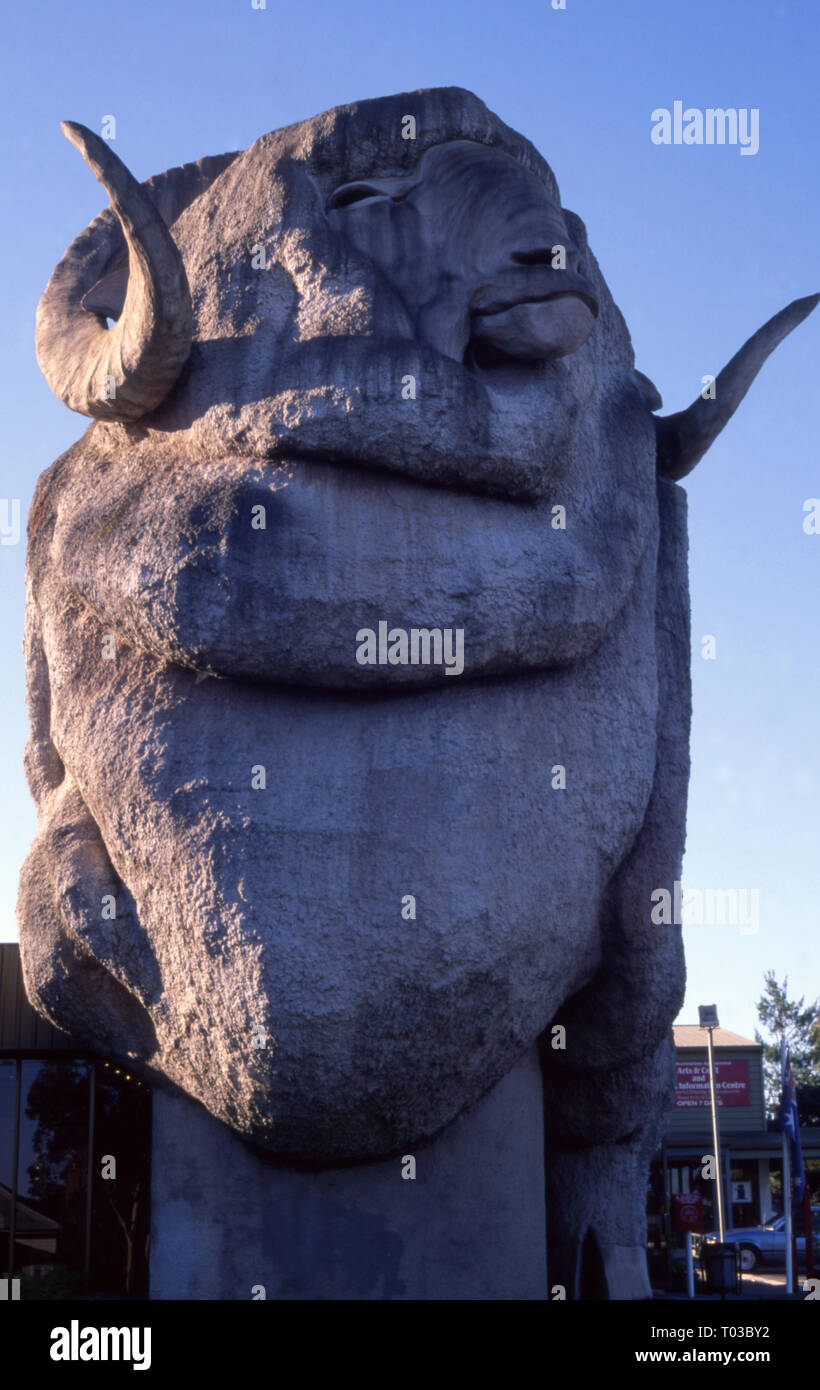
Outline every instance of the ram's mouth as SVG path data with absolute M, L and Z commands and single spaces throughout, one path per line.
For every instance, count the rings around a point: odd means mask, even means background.
M 490 367 L 525 361 L 543 364 L 578 351 L 590 336 L 600 309 L 591 284 L 576 271 L 558 270 L 542 265 L 524 271 L 511 271 L 476 290 L 470 303 L 470 340 L 464 360 L 473 367 Z
M 598 303 L 591 293 L 577 289 L 566 288 L 547 294 L 519 295 L 514 296 L 504 295 L 489 298 L 488 302 L 484 302 L 485 291 L 475 296 L 471 307 L 473 316 L 477 318 L 495 317 L 517 307 L 529 304 L 542 304 L 568 298 L 580 300 L 596 319 L 600 310 Z
M 548 362 L 575 352 L 586 342 L 593 330 L 599 311 L 598 301 L 581 278 L 558 272 L 563 277 L 560 286 L 552 288 L 537 286 L 523 292 L 520 286 L 486 286 L 476 292 L 471 303 L 470 338 L 465 359 L 469 364 L 479 367 L 489 367 L 514 361 Z

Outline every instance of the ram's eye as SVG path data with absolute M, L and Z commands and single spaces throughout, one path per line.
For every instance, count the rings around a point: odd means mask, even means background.
M 360 182 L 344 185 L 334 191 L 328 202 L 328 210 L 334 210 L 367 200 L 386 197 L 385 193 L 379 188 L 367 183 Z

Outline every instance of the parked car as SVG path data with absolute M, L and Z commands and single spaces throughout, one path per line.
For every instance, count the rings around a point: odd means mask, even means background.
M 761 1266 L 784 1267 L 786 1247 L 785 1228 L 785 1217 L 780 1215 L 764 1225 L 730 1228 L 725 1231 L 725 1243 L 739 1244 L 741 1248 L 741 1267 L 744 1272 L 750 1272 Z M 820 1268 L 817 1253 L 820 1242 L 820 1206 L 812 1206 L 811 1211 L 815 1253 L 815 1267 Z M 798 1268 L 805 1268 L 805 1237 L 798 1235 L 796 1239 Z M 700 1244 L 717 1242 L 719 1238 L 718 1232 L 710 1231 L 700 1236 Z

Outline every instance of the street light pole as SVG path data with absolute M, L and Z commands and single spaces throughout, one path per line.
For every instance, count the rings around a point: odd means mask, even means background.
M 713 1036 L 713 1029 L 710 1025 L 707 1030 L 711 1104 L 714 1154 L 716 1171 L 716 1190 L 719 1240 L 724 1243 L 725 1233 L 721 1172 L 721 1163 L 719 1141 L 719 1128 L 714 1069 Z
M 715 1184 L 719 1239 L 722 1244 L 725 1239 L 725 1231 L 720 1150 L 718 1113 L 716 1097 L 713 1043 L 713 1029 L 719 1026 L 716 1005 L 699 1007 L 699 1019 L 701 1028 L 706 1028 L 708 1036 L 708 1056 L 715 1170 Z

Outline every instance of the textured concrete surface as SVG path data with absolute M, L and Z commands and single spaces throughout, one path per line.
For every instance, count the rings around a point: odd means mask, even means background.
M 184 1096 L 155 1091 L 153 1126 L 151 1295 L 152 1299 L 252 1299 L 263 1286 L 267 1299 L 428 1300 L 544 1300 L 547 1296 L 543 1163 L 543 1108 L 538 1058 L 531 1049 L 487 1097 L 452 1125 L 431 1147 L 415 1150 L 416 1178 L 402 1178 L 401 1155 L 387 1162 L 314 1173 L 280 1170 Z

